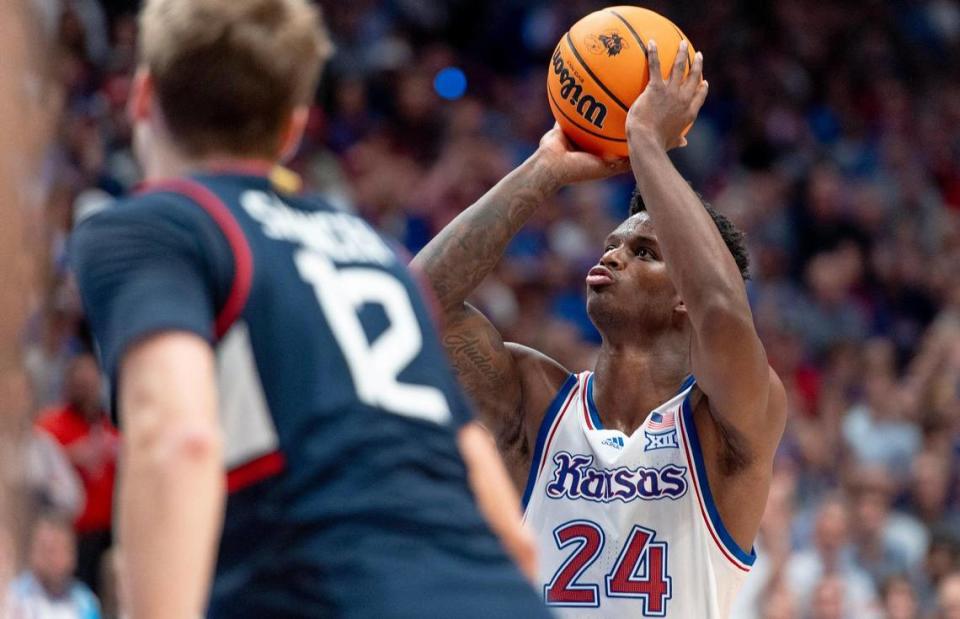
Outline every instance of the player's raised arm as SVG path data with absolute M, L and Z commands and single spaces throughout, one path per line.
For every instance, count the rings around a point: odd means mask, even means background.
M 757 462 L 769 462 L 784 426 L 785 408 L 782 386 L 768 364 L 765 351 L 755 331 L 742 274 L 702 201 L 672 165 L 666 151 L 684 144 L 683 129 L 694 121 L 706 97 L 709 84 L 702 79 L 703 57 L 698 52 L 687 77 L 683 77 L 687 56 L 686 41 L 682 43 L 669 80 L 662 79 L 656 42 L 649 42 L 650 83 L 630 109 L 626 123 L 631 162 L 638 188 L 654 223 L 669 275 L 680 295 L 692 325 L 691 367 L 701 389 L 708 396 L 712 412 L 744 440 L 748 456 L 759 456 Z
M 519 436 L 521 423 L 536 428 L 537 419 L 522 420 L 524 411 L 541 414 L 558 386 L 550 384 L 551 377 L 543 374 L 556 374 L 561 384 L 567 373 L 558 364 L 527 348 L 505 343 L 493 325 L 478 311 L 465 301 L 498 263 L 511 240 L 548 197 L 566 184 L 606 177 L 626 171 L 626 161 L 606 162 L 593 155 L 575 150 L 557 126 L 544 136 L 536 153 L 444 228 L 413 260 L 412 266 L 425 274 L 442 308 L 445 325 L 443 340 L 460 381 L 477 406 L 482 420 L 495 435 L 500 445 L 511 436 Z

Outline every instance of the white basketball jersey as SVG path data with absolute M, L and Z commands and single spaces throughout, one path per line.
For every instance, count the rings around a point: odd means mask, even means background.
M 631 437 L 617 430 L 603 429 L 593 401 L 593 373 L 587 372 L 568 378 L 547 412 L 540 429 L 524 498 L 525 521 L 537 537 L 540 589 L 548 606 L 561 618 L 603 618 L 666 617 L 673 619 L 727 619 L 734 596 L 748 574 L 756 554 L 742 551 L 723 526 L 712 499 L 689 400 L 694 381 L 688 378 L 677 395 L 654 410 Z

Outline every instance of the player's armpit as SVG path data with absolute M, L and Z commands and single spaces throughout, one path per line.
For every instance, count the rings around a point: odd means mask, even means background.
M 195 334 L 177 331 L 150 335 L 130 346 L 122 355 L 119 383 L 119 406 L 124 434 L 119 487 L 119 531 L 123 560 L 129 575 L 132 614 L 138 618 L 199 616 L 204 612 L 222 523 L 225 488 L 215 382 L 215 362 L 209 343 Z
M 462 427 L 458 437 L 458 444 L 467 467 L 469 483 L 481 512 L 494 532 L 518 566 L 531 581 L 535 580 L 537 573 L 536 551 L 533 537 L 523 527 L 519 497 L 499 456 L 491 436 L 482 426 L 475 422 Z

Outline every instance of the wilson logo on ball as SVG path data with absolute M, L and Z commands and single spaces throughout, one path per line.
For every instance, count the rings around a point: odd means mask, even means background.
M 552 61 L 553 71 L 557 77 L 560 85 L 560 97 L 574 106 L 577 114 L 598 128 L 602 128 L 607 114 L 607 106 L 598 101 L 591 95 L 583 95 L 583 85 L 567 68 L 558 48 L 555 52 Z
M 613 57 L 618 55 L 625 49 L 629 48 L 628 42 L 617 31 L 610 31 L 597 35 L 591 35 L 585 39 L 585 43 L 589 52 L 598 55 L 605 54 L 609 57 Z

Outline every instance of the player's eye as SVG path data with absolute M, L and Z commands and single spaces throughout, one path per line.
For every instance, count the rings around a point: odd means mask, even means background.
M 652 253 L 648 249 L 644 247 L 639 247 L 636 251 L 637 257 L 645 258 L 652 257 Z
M 616 246 L 612 244 L 609 244 L 604 248 L 603 253 L 606 253 L 614 249 L 616 249 Z

